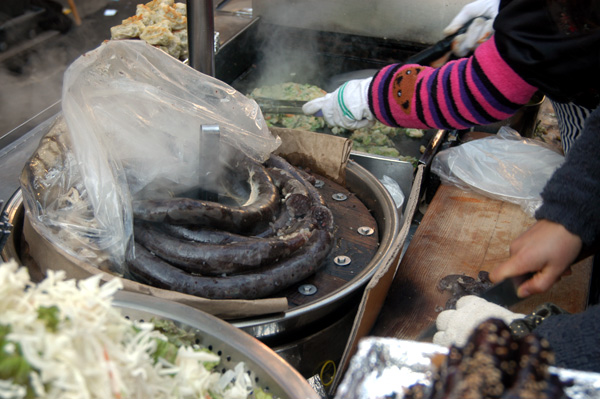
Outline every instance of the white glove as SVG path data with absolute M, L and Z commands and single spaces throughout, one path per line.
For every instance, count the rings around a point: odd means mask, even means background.
M 455 33 L 470 20 L 474 19 L 465 33 L 456 36 L 452 44 L 452 52 L 461 58 L 475 49 L 480 44 L 492 35 L 493 31 L 493 23 L 498 13 L 500 0 L 477 0 L 464 6 L 442 33 L 447 36 Z
M 345 83 L 333 92 L 327 94 L 323 97 L 307 102 L 303 107 L 303 112 L 308 115 L 312 115 L 321 110 L 324 118 L 328 125 L 335 127 L 340 127 L 351 130 L 359 129 L 365 127 L 371 126 L 375 120 L 373 114 L 370 112 L 368 102 L 368 90 L 372 78 L 362 79 L 351 80 Z
M 514 320 L 520 318 L 525 318 L 524 314 L 515 313 L 501 306 L 494 304 L 474 295 L 468 295 L 459 299 L 456 304 L 456 310 L 446 310 L 441 312 L 436 319 L 436 326 L 438 331 L 433 338 L 433 343 L 443 346 L 455 345 L 461 347 L 465 345 L 469 337 L 478 325 L 491 318 L 501 319 L 508 325 Z

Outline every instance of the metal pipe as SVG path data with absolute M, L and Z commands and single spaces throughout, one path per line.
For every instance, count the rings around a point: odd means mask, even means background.
M 214 51 L 214 11 L 213 0 L 187 0 L 187 14 L 188 36 L 189 58 L 189 65 L 195 69 L 210 76 L 214 76 L 215 72 Z

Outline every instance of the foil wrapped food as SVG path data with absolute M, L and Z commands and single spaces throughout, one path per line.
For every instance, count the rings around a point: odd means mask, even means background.
M 437 354 L 448 354 L 448 348 L 428 343 L 379 337 L 366 337 L 359 342 L 357 353 L 352 358 L 348 369 L 335 395 L 335 399 L 376 399 L 391 398 L 400 399 L 404 397 L 404 390 L 412 385 L 420 383 L 431 388 L 433 372 L 432 358 Z M 572 385 L 564 389 L 571 399 L 600 399 L 600 374 L 552 367 L 549 370 L 563 381 L 573 381 Z

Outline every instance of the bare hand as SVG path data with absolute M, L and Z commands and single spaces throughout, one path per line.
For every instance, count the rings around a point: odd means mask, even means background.
M 507 278 L 520 276 L 529 273 L 536 273 L 532 278 L 522 283 L 518 289 L 518 296 L 523 297 L 547 291 L 562 275 L 570 274 L 570 267 L 582 249 L 582 241 L 578 236 L 570 232 L 560 224 L 545 220 L 541 220 L 535 223 L 532 227 L 511 243 L 510 248 L 510 258 L 491 272 L 490 277 L 491 281 L 498 282 Z

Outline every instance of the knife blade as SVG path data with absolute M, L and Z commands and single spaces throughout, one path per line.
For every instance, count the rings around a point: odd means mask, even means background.
M 517 290 L 521 283 L 532 277 L 533 273 L 529 273 L 522 276 L 506 279 L 499 283 L 494 285 L 479 295 L 479 296 L 487 301 L 494 303 L 501 306 L 508 307 L 517 303 L 524 299 L 517 296 Z M 423 340 L 432 338 L 438 330 L 435 322 L 434 322 L 425 329 L 418 335 L 417 340 Z
M 493 286 L 481 294 L 480 297 L 488 301 L 502 306 L 509 307 L 519 302 L 524 298 L 517 297 L 517 290 L 520 284 L 529 277 L 523 276 L 519 278 L 509 278 Z

